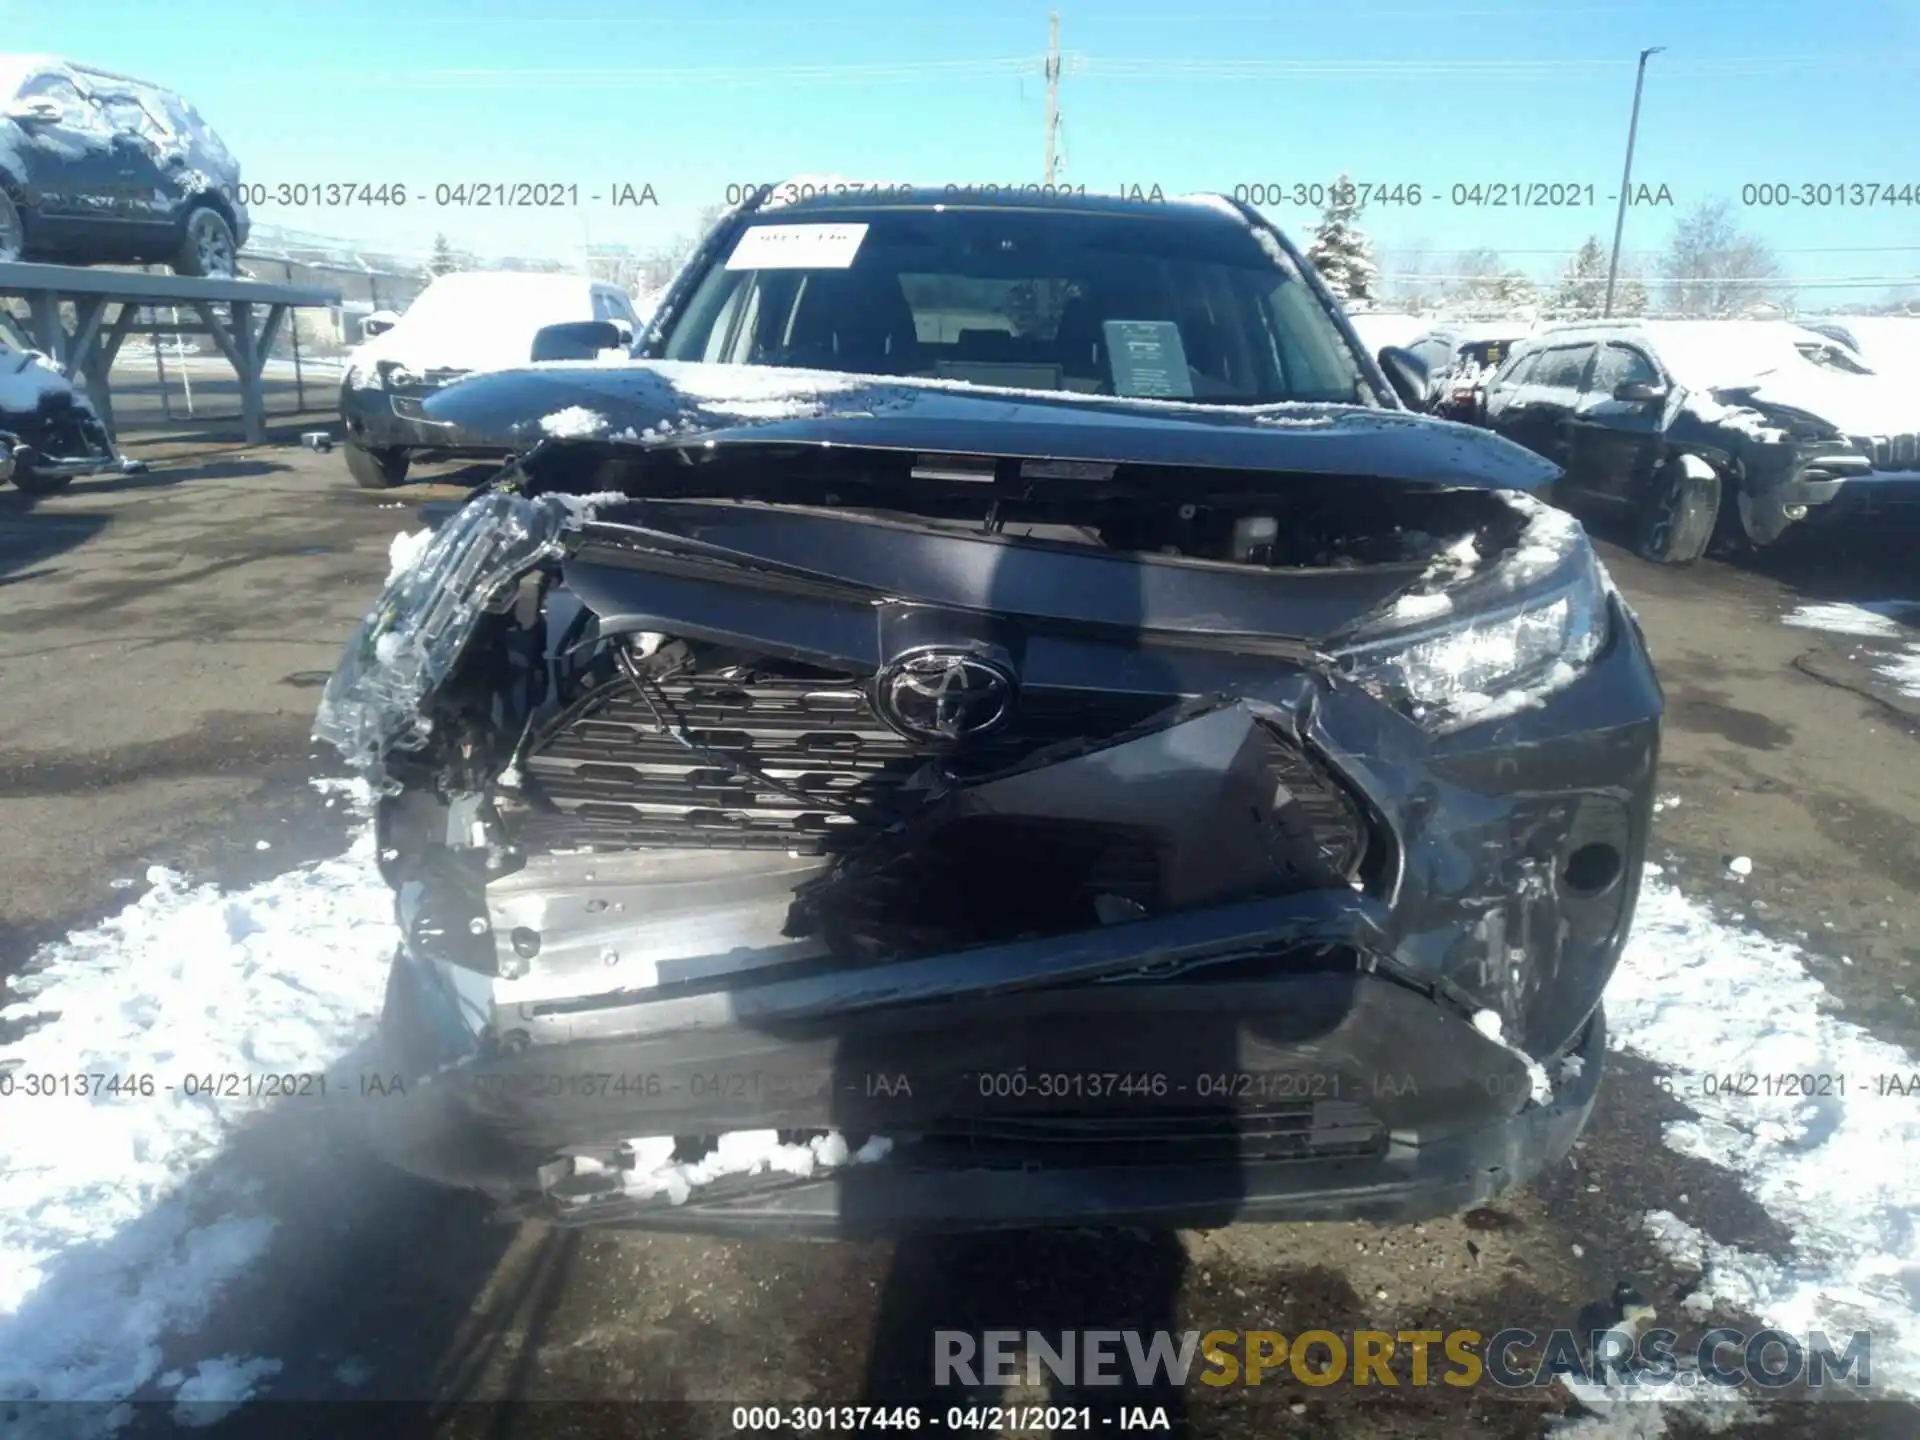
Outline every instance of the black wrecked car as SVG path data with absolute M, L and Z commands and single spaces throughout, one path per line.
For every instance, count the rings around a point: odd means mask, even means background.
M 1909 381 L 1878 373 L 1832 336 L 1782 321 L 1633 321 L 1552 325 L 1532 334 L 1485 386 L 1484 425 L 1562 466 L 1561 488 L 1572 499 L 1598 501 L 1632 516 L 1639 553 L 1660 563 L 1687 564 L 1699 559 L 1716 539 L 1764 548 L 1795 527 L 1920 522 L 1920 400 Z
M 1553 467 L 1494 435 L 1409 413 L 1299 253 L 1254 212 L 1222 202 L 965 204 L 935 190 L 877 205 L 837 199 L 730 216 L 677 287 L 651 341 L 668 359 L 507 371 L 458 382 L 426 403 L 446 424 L 541 437 L 393 576 L 329 683 L 315 728 L 378 787 L 378 850 L 402 928 L 373 1067 L 394 1083 L 367 1115 L 382 1148 L 406 1168 L 557 1221 L 825 1236 L 1036 1225 L 1419 1217 L 1464 1209 L 1524 1182 L 1566 1154 L 1592 1109 L 1606 1044 L 1601 998 L 1631 923 L 1649 829 L 1662 699 L 1637 628 L 1574 520 L 1530 497 Z

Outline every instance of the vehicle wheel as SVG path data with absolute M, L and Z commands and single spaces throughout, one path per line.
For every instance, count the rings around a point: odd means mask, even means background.
M 1663 564 L 1679 566 L 1696 562 L 1705 552 L 1714 535 L 1721 505 L 1722 488 L 1719 473 L 1697 455 L 1674 456 L 1654 477 L 1653 486 L 1643 506 L 1636 530 L 1636 549 L 1644 558 Z
M 200 204 L 190 209 L 184 223 L 180 250 L 170 266 L 177 275 L 193 277 L 233 278 L 236 273 L 238 247 L 232 228 L 223 214 L 210 205 Z
M 0 185 L 0 264 L 18 261 L 24 252 L 25 240 L 25 217 L 20 203 L 6 185 Z
M 357 484 L 364 488 L 381 489 L 398 486 L 406 480 L 410 462 L 406 451 L 397 449 L 371 449 L 348 442 L 343 447 L 347 469 Z
M 12 482 L 22 493 L 35 496 L 51 495 L 67 488 L 75 477 L 69 473 L 53 473 L 35 468 L 33 453 L 16 451 Z

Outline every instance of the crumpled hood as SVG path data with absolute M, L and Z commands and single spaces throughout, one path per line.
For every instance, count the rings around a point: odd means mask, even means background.
M 1848 436 L 1894 435 L 1920 430 L 1920 390 L 1916 390 L 1912 376 L 1831 372 L 1790 375 L 1773 374 L 1756 377 L 1755 382 L 1719 392 L 1722 401 L 1735 402 L 1746 395 L 1763 405 L 1777 405 L 1805 412 L 1827 422 Z
M 457 428 L 463 441 L 489 441 L 522 450 L 546 436 L 655 449 L 726 443 L 821 445 L 1129 464 L 1178 465 L 1367 476 L 1477 488 L 1531 489 L 1558 475 L 1554 465 L 1493 433 L 1402 411 L 1319 404 L 1234 407 L 990 388 L 956 382 L 763 367 L 653 361 L 551 364 L 468 378 L 434 395 L 425 405 L 429 417 Z

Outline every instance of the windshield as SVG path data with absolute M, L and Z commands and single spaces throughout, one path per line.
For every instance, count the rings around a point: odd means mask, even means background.
M 770 218 L 749 228 L 727 260 L 711 267 L 662 343 L 664 358 L 947 379 L 988 386 L 1241 404 L 1364 401 L 1356 362 L 1323 307 L 1298 276 L 1278 267 L 1246 227 L 1191 217 L 928 209 L 835 211 L 827 228 L 840 237 L 802 246 L 772 232 L 793 231 L 800 221 Z

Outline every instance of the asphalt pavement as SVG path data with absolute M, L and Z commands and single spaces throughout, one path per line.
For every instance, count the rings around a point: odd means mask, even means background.
M 1575 1161 L 1488 1210 L 1418 1226 L 1238 1226 L 1204 1232 L 1074 1232 L 889 1243 L 740 1243 L 629 1232 L 579 1234 L 493 1223 L 480 1203 L 390 1174 L 366 1154 L 346 1113 L 254 1125 L 214 1163 L 252 1184 L 279 1219 L 269 1261 L 229 1286 L 195 1332 L 165 1342 L 174 1351 L 276 1356 L 275 1396 L 726 1402 L 651 1424 L 651 1433 L 733 1434 L 731 1404 L 847 1404 L 919 1394 L 935 1329 L 1399 1330 L 1575 1326 L 1630 1284 L 1663 1319 L 1679 1320 L 1699 1273 L 1649 1236 L 1647 1212 L 1672 1210 L 1722 1244 L 1790 1255 L 1795 1236 L 1726 1169 L 1673 1147 L 1666 1130 L 1687 1108 L 1651 1062 L 1616 1054 Z M 353 824 L 308 783 L 320 767 L 307 736 L 319 688 L 386 571 L 389 540 L 459 486 L 429 482 L 386 493 L 354 489 L 338 458 L 282 446 L 155 450 L 150 474 L 93 478 L 41 501 L 0 489 L 0 969 L 17 969 L 45 942 L 113 915 L 149 864 L 237 887 L 344 850 Z M 1845 635 L 1780 623 L 1798 605 L 1920 600 L 1911 548 L 1879 540 L 1665 572 L 1605 545 L 1612 572 L 1642 617 L 1668 698 L 1660 809 L 1651 857 L 1686 895 L 1732 925 L 1798 944 L 1836 1012 L 1878 1039 L 1920 1055 L 1920 709 Z M 1535 1436 L 1574 1408 L 1565 1391 L 1301 1385 L 1281 1376 L 1262 1388 L 1185 1386 L 1140 1397 L 1196 1436 Z M 1793 1404 L 1733 1419 L 1730 1433 L 1911 1435 L 1916 1415 L 1903 1406 Z M 494 1414 L 486 1434 L 534 1433 L 539 1422 Z M 1673 1416 L 1667 1433 L 1702 1433 L 1698 1419 Z M 447 1434 L 480 1422 L 449 1410 Z

